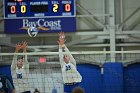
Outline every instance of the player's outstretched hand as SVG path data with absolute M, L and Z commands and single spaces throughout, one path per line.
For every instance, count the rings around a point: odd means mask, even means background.
M 23 42 L 22 40 L 22 46 L 21 47 L 23 50 L 23 52 L 26 52 L 27 48 L 27 46 L 28 46 L 26 41 Z
M 65 36 L 64 32 L 60 32 L 58 33 L 59 37 L 59 41 L 57 41 L 60 47 L 63 48 L 64 48 L 65 44 L 65 40 L 66 42 L 65 37 Z
M 19 44 L 16 44 L 16 48 L 15 52 L 18 53 L 18 52 L 21 48 L 21 43 L 17 43 Z
M 59 41 L 57 41 L 60 47 L 61 45 L 62 49 L 65 45 L 65 41 L 67 41 L 63 39 L 59 39 Z
M 59 39 L 65 39 L 65 35 L 64 32 L 59 32 L 58 35 L 59 35 Z

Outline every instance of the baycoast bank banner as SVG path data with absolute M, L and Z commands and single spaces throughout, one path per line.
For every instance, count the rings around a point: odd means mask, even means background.
M 28 34 L 26 33 L 30 34 L 27 32 L 30 31 L 36 32 L 37 30 L 37 33 L 45 33 L 60 32 L 60 31 L 67 32 L 75 32 L 76 30 L 76 18 L 74 17 L 66 17 L 62 18 L 41 18 L 25 19 L 5 19 L 4 25 L 5 24 L 4 30 L 6 34 L 26 34 L 24 33 Z

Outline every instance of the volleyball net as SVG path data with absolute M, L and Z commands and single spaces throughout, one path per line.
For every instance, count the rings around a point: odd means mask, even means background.
M 62 75 L 61 66 L 59 60 L 59 52 L 31 52 L 27 53 L 15 53 L 18 55 L 27 55 L 28 61 L 30 66 L 29 68 L 28 81 L 29 85 L 29 89 L 33 92 L 36 88 L 42 93 L 52 93 L 53 90 L 56 89 L 58 93 L 63 93 L 64 91 L 64 84 Z M 112 62 L 112 58 L 113 60 L 115 57 L 115 62 L 122 62 L 124 66 L 126 66 L 135 63 L 139 63 L 140 61 L 140 51 L 83 51 L 79 52 L 72 52 L 70 53 L 74 56 L 77 65 L 80 64 L 89 64 L 98 66 L 102 68 L 104 63 Z M 0 65 L 1 69 L 5 67 L 6 65 L 10 66 L 12 62 L 14 53 L 0 53 Z M 113 59 L 111 55 L 111 54 L 115 54 L 115 56 Z M 2 69 L 1 71 L 2 73 L 6 73 L 7 71 L 6 72 L 2 72 Z M 9 70 L 8 74 L 10 72 Z M 85 71 L 86 73 L 86 70 Z

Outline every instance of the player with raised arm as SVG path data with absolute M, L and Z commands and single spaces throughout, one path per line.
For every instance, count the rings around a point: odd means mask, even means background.
M 13 60 L 11 66 L 11 72 L 13 80 L 14 85 L 17 93 L 31 93 L 29 89 L 28 77 L 29 73 L 29 64 L 27 59 L 27 55 L 19 56 L 15 54 L 13 58 Z M 16 49 L 15 52 L 18 53 L 21 48 L 25 54 L 26 53 L 27 45 L 27 43 L 26 42 L 22 42 L 22 43 L 16 45 Z
M 74 58 L 70 52 L 69 50 L 64 43 L 65 43 L 66 39 L 65 41 L 65 36 L 63 32 L 60 32 L 59 35 L 59 42 L 58 40 L 59 48 L 59 58 L 61 66 L 62 71 L 62 75 L 64 83 L 68 85 L 71 84 L 69 85 L 80 82 L 82 81 L 82 77 L 78 71 L 77 70 L 76 66 L 76 62 Z M 67 54 L 62 54 L 65 53 Z

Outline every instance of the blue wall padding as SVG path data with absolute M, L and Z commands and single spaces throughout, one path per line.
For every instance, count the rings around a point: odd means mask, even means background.
M 104 91 L 103 93 L 123 93 L 123 67 L 122 63 L 105 63 L 104 66 L 103 83 L 103 87 Z
M 134 64 L 130 65 L 124 69 L 124 93 L 140 93 L 140 64 Z
M 10 66 L 0 66 L 0 74 L 6 75 L 6 76 L 10 78 L 10 80 L 12 80 L 11 71 L 11 70 Z
M 86 93 L 102 93 L 102 81 L 100 71 L 100 67 L 89 64 L 79 64 L 81 65 L 77 65 L 77 68 L 80 73 L 81 74 L 83 79 L 82 78 L 82 82 L 72 86 L 68 85 L 65 85 L 64 87 L 64 91 L 67 93 L 71 93 L 72 89 L 77 86 L 79 86 L 83 88 L 84 88 L 85 92 Z

